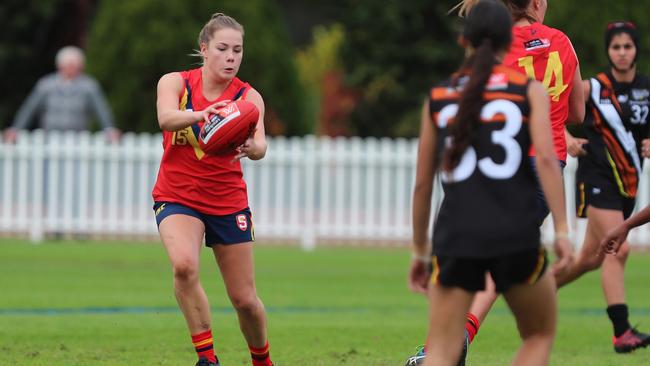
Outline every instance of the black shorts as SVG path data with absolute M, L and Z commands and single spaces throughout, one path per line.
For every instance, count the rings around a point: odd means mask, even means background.
M 546 270 L 548 263 L 547 253 L 543 246 L 503 256 L 490 258 L 479 258 L 445 257 L 433 256 L 431 283 L 448 287 L 457 287 L 472 292 L 477 292 L 485 289 L 485 283 L 486 273 L 490 273 L 496 285 L 496 291 L 500 293 L 508 291 L 513 285 L 526 284 L 532 285 L 542 277 Z
M 608 209 L 621 211 L 626 220 L 632 214 L 635 204 L 635 199 L 623 196 L 620 192 L 618 188 L 608 184 L 596 185 L 583 180 L 578 177 L 576 188 L 576 213 L 578 217 L 587 218 L 587 208 L 591 206 L 602 209 Z
M 205 229 L 205 244 L 209 247 L 222 244 L 225 245 L 242 243 L 254 241 L 254 232 L 250 209 L 246 208 L 240 211 L 227 215 L 210 215 L 201 213 L 193 209 L 178 203 L 162 202 L 156 202 L 153 207 L 156 217 L 157 224 L 159 227 L 163 219 L 171 215 L 178 214 L 186 215 L 196 217 L 204 223 Z

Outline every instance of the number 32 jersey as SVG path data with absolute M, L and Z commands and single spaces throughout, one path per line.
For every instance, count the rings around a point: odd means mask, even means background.
M 433 244 L 434 255 L 472 258 L 483 258 L 500 256 L 524 250 L 537 248 L 540 244 L 540 235 L 536 215 L 535 176 L 527 155 L 532 143 L 528 126 L 530 110 L 527 91 L 530 80 L 526 76 L 500 65 L 494 68 L 484 94 L 481 121 L 474 134 L 475 139 L 465 152 L 458 166 L 451 172 L 439 171 L 445 195 L 434 225 Z M 468 76 L 459 76 L 442 83 L 431 90 L 429 104 L 437 138 L 438 158 L 442 159 L 446 148 L 451 142 L 448 126 L 453 125 L 463 84 L 468 80 Z
M 558 160 L 566 161 L 567 149 L 564 132 L 564 128 L 569 114 L 569 97 L 573 88 L 573 79 L 579 63 L 574 49 L 569 39 L 565 34 L 558 30 L 539 23 L 534 23 L 528 26 L 513 26 L 513 39 L 510 50 L 504 59 L 503 64 L 525 74 L 529 77 L 543 83 L 550 95 L 551 107 L 551 124 L 553 135 L 553 142 Z M 531 155 L 535 154 L 531 150 Z

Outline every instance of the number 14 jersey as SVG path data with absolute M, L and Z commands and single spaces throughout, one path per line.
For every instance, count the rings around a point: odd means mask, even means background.
M 513 26 L 513 39 L 510 50 L 504 59 L 503 64 L 525 74 L 529 77 L 543 83 L 550 95 L 551 107 L 550 115 L 553 135 L 553 141 L 558 160 L 566 161 L 567 149 L 564 132 L 565 125 L 567 121 L 569 110 L 569 97 L 573 88 L 573 79 L 579 63 L 574 49 L 569 39 L 565 34 L 558 30 L 539 23 L 534 23 L 527 26 Z M 531 150 L 531 155 L 535 155 Z
M 474 132 L 474 140 L 465 152 L 458 166 L 450 173 L 440 172 L 445 195 L 434 225 L 433 250 L 435 255 L 472 258 L 495 257 L 538 247 L 540 243 L 536 212 L 535 176 L 527 155 L 532 142 L 528 126 L 530 110 L 527 91 L 530 79 L 523 75 L 499 64 L 494 69 L 484 92 L 481 116 L 481 122 Z M 448 126 L 454 122 L 462 87 L 469 77 L 460 75 L 440 84 L 432 89 L 430 95 L 430 111 L 436 134 L 439 160 L 444 155 L 446 146 L 451 143 Z

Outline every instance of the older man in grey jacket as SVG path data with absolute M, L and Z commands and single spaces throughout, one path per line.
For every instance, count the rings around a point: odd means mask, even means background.
M 11 127 L 5 131 L 5 140 L 11 143 L 15 142 L 17 130 L 28 128 L 34 116 L 38 116 L 39 122 L 38 127 L 48 131 L 56 130 L 63 131 L 81 131 L 89 129 L 89 119 L 91 112 L 95 114 L 110 141 L 115 142 L 119 140 L 119 131 L 114 128 L 112 116 L 100 87 L 96 80 L 90 76 L 83 73 L 84 63 L 84 55 L 82 50 L 73 46 L 67 46 L 58 51 L 56 59 L 57 72 L 45 76 L 40 79 L 16 115 Z

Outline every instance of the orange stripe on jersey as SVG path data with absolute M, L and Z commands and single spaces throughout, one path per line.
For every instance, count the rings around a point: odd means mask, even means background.
M 631 165 L 629 163 L 623 150 L 615 137 L 610 130 L 605 127 L 602 120 L 595 107 L 591 107 L 594 109 L 592 113 L 594 117 L 594 125 L 597 131 L 601 133 L 608 150 L 611 154 L 614 161 L 620 173 L 620 176 L 626 193 L 632 197 L 636 195 L 638 181 L 636 169 Z
M 516 85 L 526 85 L 529 80 L 526 75 L 522 73 L 505 66 L 501 64 L 502 65 L 498 65 L 494 68 L 494 72 L 505 73 L 508 77 L 509 83 Z
M 609 98 L 619 114 L 622 114 L 622 109 L 618 100 L 613 92 L 614 89 L 612 84 L 606 74 L 602 73 L 600 73 L 595 77 L 599 80 L 604 84 L 609 91 L 612 91 L 609 96 Z
M 484 99 L 487 100 L 505 99 L 506 100 L 522 102 L 526 100 L 525 96 L 517 94 L 512 93 L 500 92 L 485 92 L 484 95 Z
M 434 100 L 455 99 L 460 97 L 460 94 L 454 89 L 447 87 L 436 87 L 431 90 L 431 99 Z

